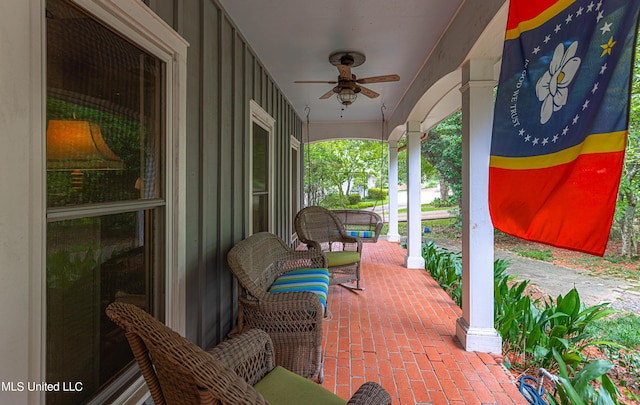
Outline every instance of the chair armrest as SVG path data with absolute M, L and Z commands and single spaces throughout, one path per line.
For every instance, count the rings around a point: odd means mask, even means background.
M 326 258 L 320 249 L 314 249 L 304 250 L 291 250 L 285 253 L 278 261 L 279 274 L 281 274 L 294 270 L 306 268 L 327 268 Z
M 262 330 L 258 329 L 251 329 L 239 335 L 223 342 L 207 352 L 223 363 L 234 371 L 250 385 L 254 385 L 275 367 L 274 353 L 273 344 L 268 334 Z
M 306 240 L 305 242 L 309 250 L 311 251 L 315 250 L 316 251 L 322 251 L 323 249 L 321 243 L 318 242 L 313 240 Z
M 261 313 L 260 318 L 261 323 L 278 325 L 282 323 L 282 316 L 286 313 L 287 323 L 307 323 L 312 320 L 319 323 L 324 317 L 324 311 L 319 298 L 315 293 L 307 291 L 300 291 L 298 292 L 268 293 L 260 300 L 248 299 L 244 297 L 239 297 L 245 309 L 245 320 L 249 322 L 247 311 L 258 311 Z M 265 330 L 267 326 L 257 326 Z
M 355 251 L 360 252 L 362 252 L 362 243 L 363 243 L 361 238 L 351 236 L 341 232 L 342 240 L 336 242 L 341 242 L 345 248 L 344 250 L 353 250 L 354 244 L 355 246 Z M 349 248 L 347 249 L 346 247 L 348 244 Z
M 380 385 L 374 382 L 366 382 L 357 390 L 348 402 L 348 404 L 356 405 L 390 405 L 392 402 L 390 394 Z

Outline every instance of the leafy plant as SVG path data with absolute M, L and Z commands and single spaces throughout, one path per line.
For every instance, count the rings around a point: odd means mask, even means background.
M 513 278 L 506 275 L 505 271 L 506 267 L 496 265 L 494 268 L 495 284 L 494 290 L 495 304 L 494 309 L 496 329 L 501 336 L 505 345 L 505 354 L 512 352 L 522 353 L 523 354 L 527 352 L 527 342 L 530 342 L 529 337 L 537 326 L 539 312 L 536 306 L 538 300 L 532 300 L 529 296 L 524 293 L 530 281 L 523 281 L 510 285 Z
M 631 384 L 636 386 L 640 384 L 640 356 L 637 351 L 629 350 L 627 348 L 616 345 L 608 344 L 598 345 L 598 346 L 607 359 L 617 366 L 625 369 L 628 374 L 631 378 Z M 623 384 L 627 384 L 626 380 Z
M 619 393 L 615 385 L 612 381 L 606 374 L 613 366 L 610 362 L 603 360 L 596 360 L 588 363 L 571 378 L 569 374 L 570 369 L 563 360 L 563 356 L 554 349 L 553 355 L 558 364 L 560 374 L 558 378 L 560 383 L 557 387 L 557 398 L 548 392 L 547 399 L 550 405 L 584 405 L 589 404 L 614 405 L 619 403 L 618 399 Z M 597 382 L 600 388 L 597 391 L 592 382 Z
M 506 272 L 509 264 L 506 260 L 495 260 L 494 265 L 494 303 L 495 325 L 504 342 L 505 353 L 514 352 L 520 357 L 525 366 L 543 367 L 549 369 L 555 366 L 556 361 L 568 373 L 575 374 L 576 380 L 570 383 L 575 385 L 564 389 L 563 393 L 571 398 L 574 389 L 590 393 L 589 388 L 584 387 L 584 382 L 596 378 L 604 384 L 611 381 L 608 377 L 597 374 L 604 369 L 603 363 L 592 362 L 583 367 L 585 360 L 582 354 L 583 349 L 588 345 L 606 342 L 591 342 L 592 336 L 588 329 L 591 325 L 614 312 L 606 303 L 585 308 L 580 299 L 578 291 L 574 288 L 565 295 L 559 295 L 554 301 L 551 297 L 542 303 L 538 300 L 532 300 L 525 292 L 529 282 L 525 281 L 514 283 Z M 462 268 L 461 255 L 436 246 L 432 241 L 423 246 L 423 254 L 428 272 L 458 305 L 462 304 L 461 288 Z M 609 394 L 607 389 L 600 397 L 604 402 Z
M 560 295 L 556 298 L 555 302 L 551 299 L 544 303 L 544 308 L 541 312 L 534 333 L 530 336 L 532 351 L 535 362 L 539 361 L 542 367 L 549 367 L 554 359 L 553 350 L 557 351 L 561 356 L 564 362 L 570 365 L 579 363 L 583 361 L 580 351 L 586 344 L 587 339 L 592 336 L 586 331 L 588 326 L 597 320 L 612 314 L 615 310 L 606 308 L 608 303 L 601 304 L 585 308 L 581 303 L 578 291 L 574 288 L 564 296 Z
M 448 293 L 458 306 L 462 306 L 462 287 L 461 283 L 462 273 L 462 267 L 461 254 L 452 252 L 445 249 L 436 247 L 433 241 L 432 241 L 423 246 L 423 256 L 425 259 L 426 269 L 438 284 Z

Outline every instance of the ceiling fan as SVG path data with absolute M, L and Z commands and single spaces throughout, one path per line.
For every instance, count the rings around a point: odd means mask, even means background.
M 327 99 L 335 93 L 340 103 L 347 106 L 353 103 L 359 93 L 371 98 L 376 98 L 380 94 L 359 84 L 377 83 L 399 81 L 401 77 L 396 74 L 368 77 L 359 79 L 351 72 L 351 68 L 359 66 L 365 62 L 366 58 L 362 53 L 350 51 L 332 53 L 329 57 L 329 62 L 338 68 L 339 74 L 337 81 L 296 81 L 293 83 L 313 83 L 336 84 L 331 90 L 321 96 L 320 99 Z

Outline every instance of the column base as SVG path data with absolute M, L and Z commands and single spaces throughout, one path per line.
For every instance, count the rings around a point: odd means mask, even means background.
M 409 269 L 424 269 L 425 267 L 425 261 L 423 257 L 421 256 L 414 257 L 407 255 L 405 255 L 405 267 Z
M 389 234 L 389 232 L 386 236 L 386 240 L 390 242 L 399 242 L 400 240 L 400 235 L 396 233 L 397 234 Z
M 456 335 L 466 351 L 502 354 L 502 341 L 501 337 L 494 328 L 477 328 L 471 327 L 467 324 L 466 320 L 461 317 L 456 321 Z

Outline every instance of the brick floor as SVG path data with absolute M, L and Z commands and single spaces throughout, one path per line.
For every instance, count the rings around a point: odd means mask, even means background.
M 424 270 L 408 270 L 403 265 L 405 251 L 396 243 L 380 241 L 374 244 L 365 244 L 361 266 L 363 291 L 353 292 L 339 286 L 330 286 L 328 306 L 329 314 L 325 323 L 325 363 L 324 367 L 325 381 L 322 385 L 346 399 L 365 381 L 377 381 L 391 394 L 394 404 L 495 404 L 502 405 L 527 403 L 517 389 L 508 372 L 489 355 L 465 351 L 455 336 L 455 324 L 462 311 Z

